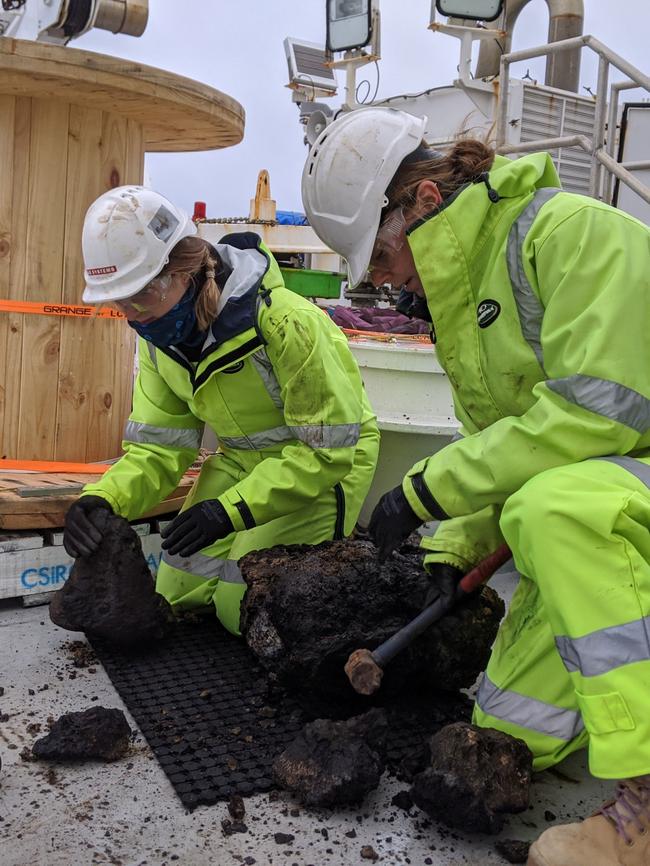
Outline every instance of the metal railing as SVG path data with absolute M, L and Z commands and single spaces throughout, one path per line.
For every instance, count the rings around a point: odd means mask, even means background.
M 590 34 L 502 55 L 500 62 L 500 86 L 497 116 L 496 145 L 497 152 L 504 154 L 529 152 L 535 150 L 551 150 L 561 147 L 579 147 L 592 155 L 592 162 L 589 189 L 589 194 L 597 198 L 611 198 L 611 179 L 613 175 L 640 196 L 646 202 L 650 203 L 650 188 L 633 175 L 629 169 L 650 168 L 650 160 L 625 163 L 618 162 L 614 157 L 619 94 L 621 90 L 640 87 L 650 93 L 650 76 L 642 72 Z M 509 66 L 513 63 L 577 48 L 591 48 L 599 56 L 597 93 L 595 103 L 594 129 L 592 138 L 582 135 L 563 136 L 513 144 L 506 143 L 508 119 L 509 85 Z M 612 84 L 608 110 L 607 95 L 610 64 L 627 76 L 627 80 Z M 608 171 L 607 182 L 603 183 L 603 170 Z

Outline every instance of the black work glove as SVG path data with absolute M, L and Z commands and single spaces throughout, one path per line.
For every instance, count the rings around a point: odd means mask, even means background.
M 234 526 L 225 509 L 218 500 L 206 500 L 192 506 L 185 511 L 178 514 L 161 533 L 164 540 L 161 546 L 171 554 L 187 557 L 220 539 L 225 537 L 234 531 Z
M 407 539 L 410 534 L 425 522 L 414 513 L 400 485 L 382 496 L 373 511 L 368 528 L 369 534 L 374 544 L 379 550 L 379 559 L 381 563 Z
M 464 576 L 464 572 L 454 566 L 444 563 L 434 563 L 427 566 L 427 570 L 430 580 L 430 584 L 425 599 L 424 606 L 427 607 L 441 597 L 446 603 L 450 603 L 455 596 L 458 585 L 460 581 Z
M 63 545 L 67 553 L 74 558 L 81 556 L 88 556 L 97 551 L 102 540 L 102 533 L 92 520 L 92 512 L 103 508 L 113 514 L 113 509 L 104 498 L 92 495 L 83 496 L 69 508 L 65 516 L 64 527 Z

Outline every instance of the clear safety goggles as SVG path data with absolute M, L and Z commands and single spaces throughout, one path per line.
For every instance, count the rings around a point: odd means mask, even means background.
M 391 211 L 381 224 L 378 230 L 369 263 L 369 270 L 377 269 L 389 266 L 393 258 L 403 247 L 406 240 L 406 230 L 407 226 L 402 206 Z
M 167 294 L 171 286 L 173 278 L 173 274 L 167 274 L 153 278 L 146 286 L 133 296 L 121 300 L 117 300 L 113 302 L 118 309 L 123 310 L 133 310 L 138 313 L 144 313 L 153 311 L 163 302 L 167 299 Z

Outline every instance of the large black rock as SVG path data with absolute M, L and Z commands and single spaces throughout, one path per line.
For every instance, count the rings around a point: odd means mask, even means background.
M 75 561 L 68 579 L 61 589 L 56 592 L 50 604 L 50 619 L 62 628 L 74 631 L 83 631 L 92 636 L 101 637 L 124 647 L 152 641 L 163 637 L 174 620 L 171 608 L 165 599 L 155 592 L 155 582 L 144 556 L 139 537 L 126 520 L 101 508 L 92 511 L 92 519 L 102 533 L 102 541 L 97 551 L 89 557 L 80 557 Z
M 421 564 L 422 552 L 415 546 L 406 545 L 381 565 L 374 545 L 364 540 L 347 540 L 311 546 L 278 547 L 248 554 L 239 563 L 249 589 L 242 605 L 241 629 L 249 646 L 262 663 L 316 715 L 348 715 L 406 692 L 451 691 L 471 686 L 485 666 L 505 606 L 493 590 L 486 588 L 434 625 L 388 665 L 379 692 L 372 700 L 355 694 L 342 669 L 352 651 L 362 647 L 373 649 L 421 612 L 430 582 Z
M 122 710 L 97 706 L 81 712 L 73 712 L 62 715 L 52 726 L 49 733 L 35 742 L 32 748 L 33 755 L 39 759 L 64 761 L 98 758 L 108 761 L 113 761 L 123 756 L 128 749 L 132 732 Z
M 498 833 L 503 828 L 506 814 L 521 812 L 528 808 L 532 766 L 532 753 L 523 741 L 496 730 L 462 723 L 450 724 L 434 735 L 429 742 L 431 759 L 429 767 L 415 777 L 411 795 L 416 805 L 432 817 L 452 827 L 468 832 Z
M 273 769 L 274 779 L 284 788 L 293 792 L 303 804 L 310 806 L 327 807 L 359 803 L 371 791 L 377 787 L 385 766 L 384 752 L 389 725 L 382 710 L 374 709 L 365 714 L 346 721 L 317 720 L 305 726 L 296 739 L 274 760 Z

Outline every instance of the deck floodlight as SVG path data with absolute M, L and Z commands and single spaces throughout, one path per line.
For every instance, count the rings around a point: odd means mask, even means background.
M 329 52 L 339 52 L 363 47 L 372 41 L 372 5 L 371 0 L 327 0 L 327 29 L 326 44 Z
M 290 80 L 289 87 L 309 94 L 312 99 L 318 96 L 334 96 L 337 91 L 337 80 L 333 70 L 326 65 L 326 52 L 324 46 L 318 44 L 287 37 L 284 41 L 285 52 L 287 60 Z
M 463 18 L 487 21 L 495 20 L 501 14 L 503 7 L 503 0 L 436 0 L 436 8 L 444 16 L 458 18 Z

